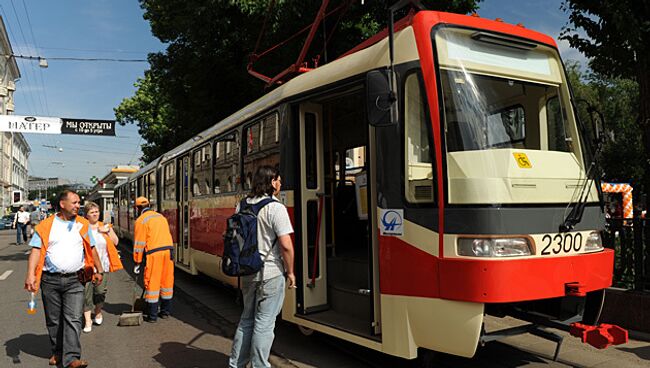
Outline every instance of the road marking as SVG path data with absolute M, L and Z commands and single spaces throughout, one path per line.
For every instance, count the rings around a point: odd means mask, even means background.
M 7 279 L 13 272 L 13 270 L 7 270 L 1 275 L 0 276 L 0 281 L 3 281 Z

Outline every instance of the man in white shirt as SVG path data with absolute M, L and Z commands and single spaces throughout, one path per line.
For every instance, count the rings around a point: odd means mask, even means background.
M 21 245 L 27 242 L 27 226 L 30 221 L 30 213 L 24 210 L 24 206 L 21 206 L 15 216 L 14 220 L 13 227 L 17 229 L 17 238 L 16 245 Z
M 28 261 L 28 269 L 25 281 L 25 289 L 33 293 L 41 288 L 46 323 L 52 350 L 52 355 L 49 360 L 49 365 L 62 365 L 69 368 L 83 368 L 89 364 L 81 358 L 80 332 L 81 334 L 84 293 L 83 275 L 92 274 L 93 268 L 98 271 L 92 277 L 94 283 L 101 283 L 103 276 L 103 268 L 99 255 L 94 247 L 95 243 L 87 220 L 77 215 L 80 207 L 80 198 L 74 191 L 64 190 L 59 197 L 60 212 L 44 220 L 37 226 L 30 244 L 32 248 Z

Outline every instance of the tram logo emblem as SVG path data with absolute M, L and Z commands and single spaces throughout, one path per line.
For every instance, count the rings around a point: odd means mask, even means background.
M 513 153 L 515 160 L 520 168 L 532 168 L 532 164 L 528 157 L 525 153 Z
M 380 227 L 380 235 L 399 236 L 403 235 L 403 209 L 380 209 L 381 222 Z

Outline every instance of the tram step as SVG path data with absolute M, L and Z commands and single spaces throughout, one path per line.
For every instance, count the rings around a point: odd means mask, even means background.
M 330 285 L 328 287 L 328 303 L 331 310 L 356 318 L 370 322 L 372 320 L 371 293 L 367 293 L 367 289 L 351 288 L 347 288 Z
M 345 257 L 328 258 L 328 285 L 352 289 L 357 288 L 362 288 L 366 289 L 370 288 L 368 273 L 368 264 L 367 260 Z

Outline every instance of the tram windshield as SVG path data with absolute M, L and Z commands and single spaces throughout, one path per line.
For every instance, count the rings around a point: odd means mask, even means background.
M 446 144 L 449 187 L 449 202 L 454 203 L 565 203 L 572 201 L 573 189 L 584 176 L 584 164 L 576 122 L 572 111 L 566 79 L 557 52 L 549 47 L 511 37 L 479 31 L 448 27 L 437 30 L 434 40 L 438 54 L 439 75 L 444 108 L 443 123 Z M 518 194 L 519 188 L 528 188 L 527 192 Z M 553 188 L 572 188 L 558 192 Z

